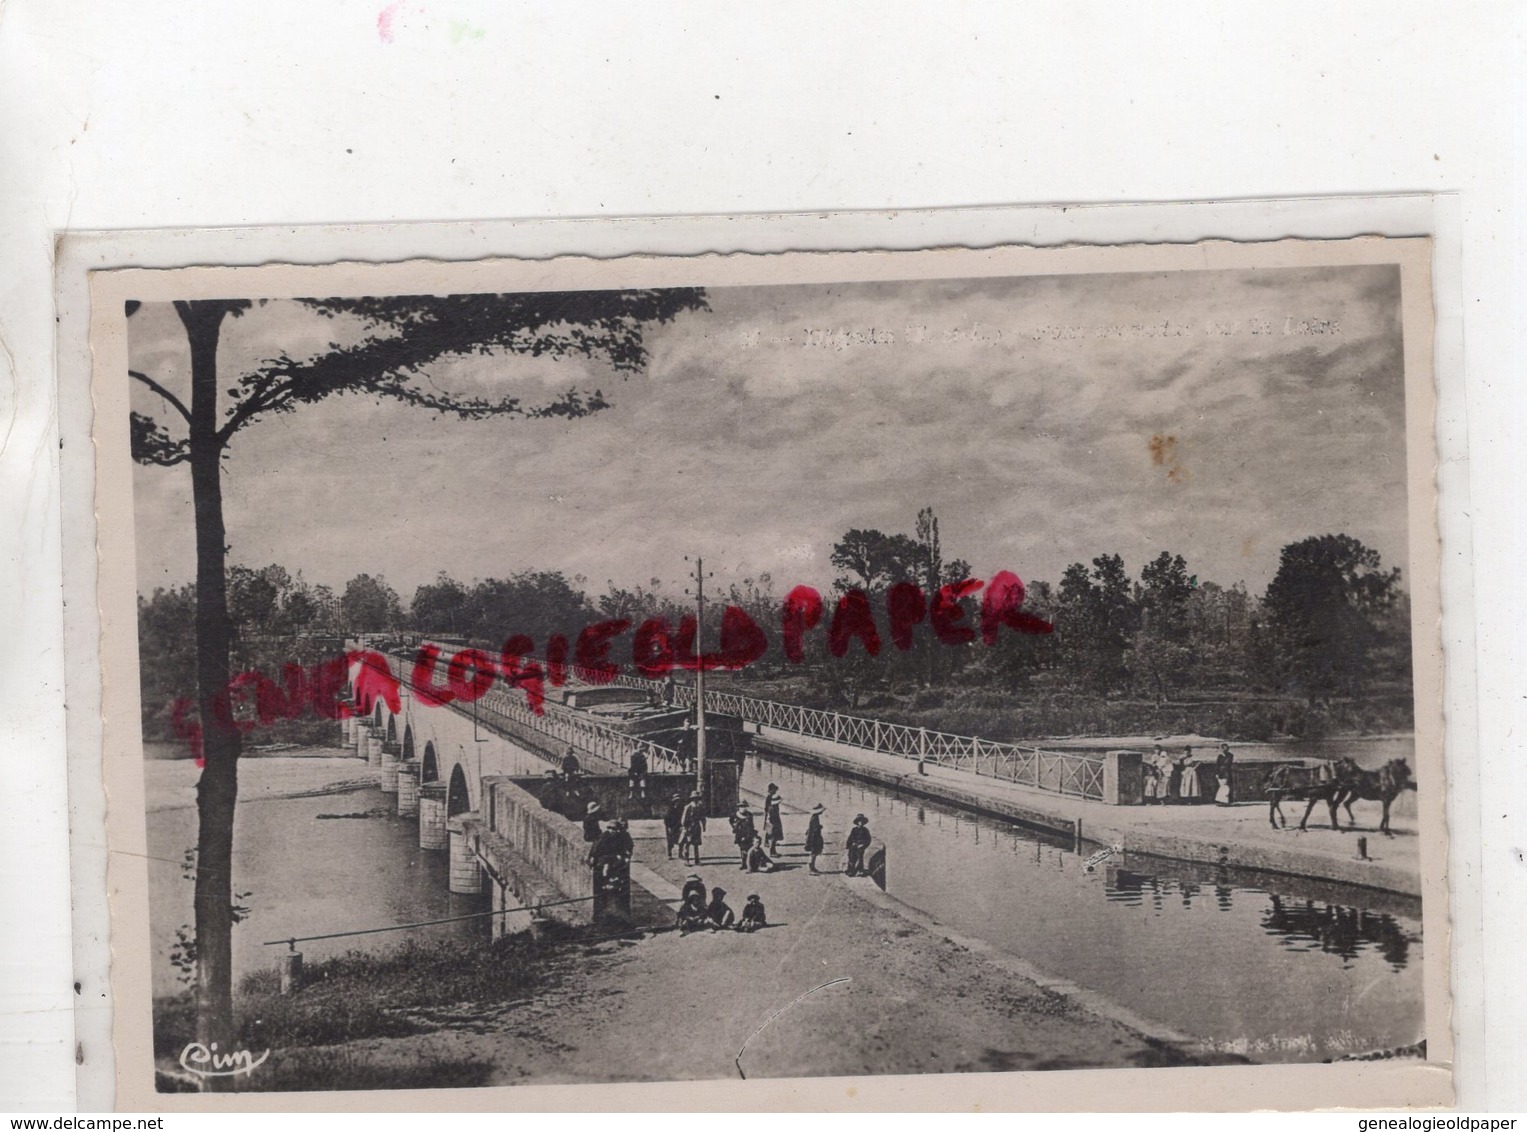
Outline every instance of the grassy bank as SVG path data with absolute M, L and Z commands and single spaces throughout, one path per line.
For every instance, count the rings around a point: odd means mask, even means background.
M 537 939 L 523 933 L 496 942 L 409 944 L 381 956 L 355 951 L 307 967 L 300 992 L 282 996 L 275 969 L 253 972 L 240 981 L 235 1006 L 240 1047 L 258 1054 L 269 1048 L 271 1056 L 253 1075 L 234 1079 L 240 1091 L 269 1091 L 471 1086 L 484 1084 L 493 1066 L 473 1057 L 429 1056 L 414 1066 L 381 1068 L 369 1064 L 353 1043 L 428 1034 L 462 1024 L 461 1004 L 470 1004 L 473 1011 L 522 1000 L 558 982 L 558 961 L 599 940 L 585 933 L 553 924 Z M 195 1003 L 189 994 L 155 1001 L 155 1056 L 162 1069 L 172 1066 L 195 1030 Z M 161 1092 L 186 1088 L 177 1068 L 160 1076 Z

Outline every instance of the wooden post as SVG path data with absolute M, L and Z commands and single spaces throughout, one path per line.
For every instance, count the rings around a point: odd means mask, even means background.
M 289 952 L 281 956 L 279 989 L 281 995 L 290 995 L 300 989 L 303 971 L 303 954 L 294 950 L 294 940 L 289 946 Z

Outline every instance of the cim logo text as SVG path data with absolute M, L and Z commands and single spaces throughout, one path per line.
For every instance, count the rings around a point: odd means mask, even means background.
M 249 1075 L 268 1058 L 270 1052 L 267 1048 L 257 1059 L 247 1050 L 240 1050 L 230 1053 L 218 1053 L 218 1043 L 214 1042 L 209 1046 L 194 1042 L 184 1048 L 179 1059 L 180 1065 L 190 1073 L 204 1077 L 234 1076 L 240 1074 Z

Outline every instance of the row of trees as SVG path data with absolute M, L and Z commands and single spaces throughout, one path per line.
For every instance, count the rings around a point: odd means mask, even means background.
M 907 650 L 892 646 L 883 601 L 894 584 L 911 580 L 929 594 L 971 576 L 964 560 L 943 558 L 936 515 L 924 508 L 911 535 L 852 528 L 831 548 L 835 597 L 857 588 L 868 595 L 880 621 L 881 648 L 874 657 L 858 644 L 843 658 L 828 656 L 824 631 L 809 635 L 802 664 L 788 664 L 779 642 L 781 597 L 769 575 L 745 579 L 714 595 L 705 627 L 712 643 L 723 604 L 742 607 L 772 640 L 768 654 L 738 680 L 791 680 L 798 698 L 853 710 L 932 688 L 959 695 L 1059 695 L 1100 704 L 1130 697 L 1160 706 L 1180 700 L 1279 695 L 1314 705 L 1408 689 L 1409 608 L 1397 569 L 1384 569 L 1377 553 L 1347 535 L 1316 536 L 1285 546 L 1276 575 L 1263 594 L 1198 580 L 1182 555 L 1162 551 L 1133 577 L 1117 553 L 1068 566 L 1056 587 L 1043 580 L 1029 584 L 1026 608 L 1055 626 L 1052 635 L 1003 633 L 994 648 L 949 649 L 922 626 Z M 228 599 L 239 666 L 273 667 L 348 635 L 396 631 L 465 638 L 494 649 L 512 634 L 525 634 L 541 645 L 554 633 L 573 639 L 582 627 L 599 620 L 663 618 L 674 626 L 694 608 L 684 591 L 659 580 L 589 592 L 586 578 L 542 570 L 465 583 L 443 573 L 415 590 L 407 604 L 382 577 L 361 573 L 338 594 L 273 564 L 258 571 L 236 566 L 229 571 Z M 188 686 L 193 674 L 194 587 L 158 591 L 141 602 L 140 630 L 145 658 L 145 723 L 156 738 L 169 732 L 166 704 Z M 962 600 L 972 624 L 977 620 L 977 598 Z

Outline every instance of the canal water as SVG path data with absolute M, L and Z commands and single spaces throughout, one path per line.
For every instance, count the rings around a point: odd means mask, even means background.
M 1018 825 L 900 796 L 891 790 L 822 775 L 770 757 L 749 758 L 743 788 L 750 798 L 772 780 L 797 812 L 825 803 L 830 846 L 858 811 L 867 815 L 874 834 L 887 845 L 887 892 L 956 931 L 985 940 L 1049 973 L 1103 993 L 1124 1006 L 1226 1051 L 1261 1061 L 1311 1061 L 1409 1045 L 1423 1037 L 1422 944 L 1419 901 L 1366 889 L 1139 857 L 1112 858 L 1089 871 L 1069 842 Z M 806 819 L 786 813 L 787 841 L 798 841 Z M 1364 744 L 1363 763 L 1379 755 Z

